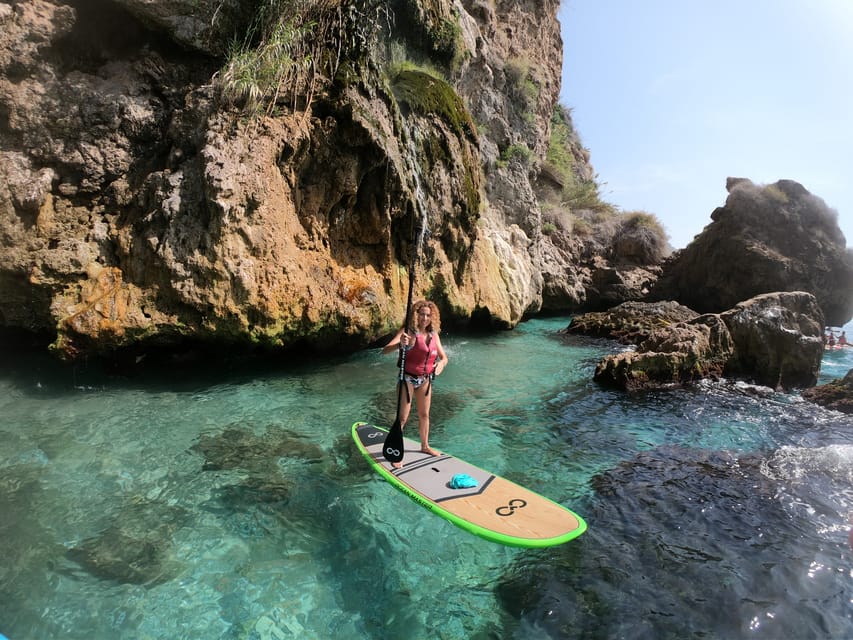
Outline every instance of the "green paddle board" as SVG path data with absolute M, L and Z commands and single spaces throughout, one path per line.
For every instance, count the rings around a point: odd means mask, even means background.
M 587 528 L 585 521 L 579 516 L 563 506 L 512 482 L 445 453 L 435 456 L 421 452 L 417 442 L 404 438 L 405 453 L 402 469 L 396 469 L 382 456 L 382 445 L 389 430 L 364 422 L 356 422 L 352 427 L 352 436 L 357 446 L 376 472 L 418 504 L 467 531 L 490 541 L 510 546 L 532 548 L 547 547 L 565 543 L 581 535 Z M 455 488 L 454 478 L 459 476 L 476 481 L 476 486 L 465 488 Z

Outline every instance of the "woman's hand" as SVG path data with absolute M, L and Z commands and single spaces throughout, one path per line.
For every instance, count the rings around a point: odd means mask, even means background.
M 405 333 L 401 328 L 397 333 L 382 349 L 382 353 L 387 354 L 399 350 L 402 343 L 402 339 Z

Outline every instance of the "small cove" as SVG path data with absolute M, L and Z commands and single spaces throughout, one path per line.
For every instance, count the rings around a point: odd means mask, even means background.
M 394 418 L 394 359 L 370 350 L 344 357 L 225 368 L 152 368 L 132 378 L 105 375 L 91 367 L 65 368 L 37 355 L 4 364 L 0 459 L 0 532 L 7 550 L 0 562 L 0 630 L 13 640 L 61 638 L 467 638 L 850 637 L 853 553 L 848 545 L 848 515 L 853 509 L 853 419 L 801 401 L 798 397 L 725 381 L 688 389 L 632 395 L 601 389 L 590 379 L 596 362 L 616 344 L 557 334 L 568 319 L 536 319 L 511 332 L 479 336 L 446 334 L 442 337 L 452 363 L 435 384 L 433 444 L 567 505 L 585 518 L 591 529 L 577 540 L 556 548 L 528 552 L 489 544 L 429 514 L 371 472 L 350 441 L 349 426 L 359 418 L 387 425 Z M 853 369 L 853 357 L 826 358 L 823 373 Z

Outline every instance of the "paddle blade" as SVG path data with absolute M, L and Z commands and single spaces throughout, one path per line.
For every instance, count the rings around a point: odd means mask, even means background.
M 402 461 L 404 453 L 404 444 L 402 431 L 402 427 L 398 418 L 390 429 L 388 434 L 384 442 L 382 451 L 385 458 L 388 462 L 395 463 Z

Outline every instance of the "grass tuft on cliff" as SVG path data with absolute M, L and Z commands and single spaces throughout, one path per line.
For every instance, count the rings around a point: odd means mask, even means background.
M 550 236 L 558 230 L 565 230 L 590 239 L 604 247 L 609 247 L 610 254 L 641 264 L 655 264 L 671 252 L 667 233 L 655 215 L 642 211 L 621 212 L 619 208 L 603 200 L 597 175 L 590 177 L 592 171 L 589 161 L 589 151 L 583 147 L 572 122 L 570 109 L 557 103 L 552 116 L 549 145 L 541 171 L 540 182 L 548 184 L 550 188 L 540 188 L 538 192 L 544 220 L 543 233 Z
M 288 87 L 293 87 L 305 81 L 303 77 L 311 68 L 311 56 L 305 49 L 304 43 L 312 31 L 310 24 L 299 24 L 295 18 L 275 24 L 272 31 L 263 38 L 257 47 L 247 47 L 245 43 L 233 42 L 229 50 L 228 60 L 216 79 L 222 95 L 228 103 L 239 104 L 252 113 L 269 108 Z
M 294 109 L 310 104 L 315 94 L 334 80 L 340 67 L 367 56 L 390 19 L 388 6 L 381 0 L 356 1 L 352 0 L 263 0 L 243 35 L 232 42 L 226 61 L 212 80 L 223 102 L 240 107 L 252 115 L 269 114 L 286 98 Z
M 600 188 L 597 180 L 584 177 L 584 168 L 588 161 L 588 151 L 583 149 L 572 123 L 570 110 L 562 105 L 556 104 L 551 121 L 551 135 L 546 156 L 548 166 L 562 184 L 561 199 L 563 203 L 572 209 L 586 209 L 598 212 L 614 212 L 614 206 L 601 199 Z

